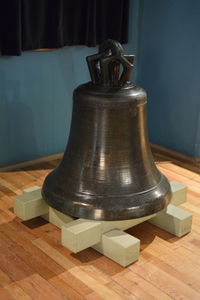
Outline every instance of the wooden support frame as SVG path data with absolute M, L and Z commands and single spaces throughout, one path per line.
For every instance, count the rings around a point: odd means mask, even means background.
M 156 214 L 136 219 L 117 221 L 100 221 L 81 219 L 74 220 L 73 218 L 58 211 L 48 206 L 41 196 L 41 188 L 37 187 L 32 187 L 24 190 L 22 194 L 15 197 L 14 200 L 14 213 L 23 220 L 28 220 L 40 216 L 61 229 L 61 244 L 75 253 L 87 248 L 92 247 L 99 252 L 120 264 L 124 267 L 136 261 L 139 256 L 140 244 L 140 240 L 123 231 L 145 221 L 148 221 L 157 226 L 179 237 L 180 237 L 191 231 L 192 219 L 192 214 L 175 206 L 182 204 L 186 201 L 186 185 L 176 182 L 171 182 L 172 194 L 173 194 L 171 202 L 164 210 Z

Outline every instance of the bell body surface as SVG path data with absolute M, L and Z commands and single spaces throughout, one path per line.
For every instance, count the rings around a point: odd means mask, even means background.
M 170 202 L 171 194 L 170 186 L 166 177 L 160 173 L 155 164 L 151 152 L 148 138 L 146 116 L 146 92 L 141 88 L 129 83 L 122 86 L 101 86 L 90 82 L 80 86 L 74 91 L 72 120 L 70 133 L 65 153 L 59 166 L 46 177 L 42 190 L 43 197 L 49 205 L 65 214 L 80 218 L 100 220 L 121 220 L 137 218 L 153 214 L 161 210 Z

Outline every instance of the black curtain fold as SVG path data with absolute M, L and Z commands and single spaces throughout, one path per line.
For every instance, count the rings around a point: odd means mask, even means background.
M 58 48 L 69 45 L 79 45 L 96 46 L 108 38 L 114 39 L 122 43 L 127 43 L 128 39 L 128 22 L 129 0 L 1 0 L 0 11 L 0 51 L 2 55 L 20 55 L 22 51 L 44 48 Z

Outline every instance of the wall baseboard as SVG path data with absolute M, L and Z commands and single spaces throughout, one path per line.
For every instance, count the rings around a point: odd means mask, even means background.
M 200 157 L 195 158 L 182 154 L 170 149 L 154 144 L 151 144 L 151 149 L 156 160 L 167 160 L 171 161 L 176 164 L 182 167 L 186 168 L 195 172 L 200 173 Z
M 12 171 L 23 168 L 39 164 L 45 162 L 49 162 L 53 160 L 61 159 L 63 155 L 63 153 L 57 153 L 59 154 L 49 155 L 51 156 L 42 157 L 37 159 L 24 162 L 13 165 L 6 166 L 4 167 L 0 167 L 0 172 Z
M 200 173 L 200 157 L 196 158 L 190 157 L 185 155 L 161 146 L 159 146 L 155 144 L 151 144 L 151 149 L 156 160 L 159 161 L 167 160 L 172 162 L 180 166 L 191 170 L 195 172 Z M 43 162 L 49 162 L 53 160 L 61 159 L 63 155 L 63 153 L 58 153 L 60 154 L 55 154 L 50 156 L 44 157 L 37 159 L 17 164 L 4 167 L 0 168 L 0 172 L 3 172 L 10 171 L 27 167 L 39 164 Z

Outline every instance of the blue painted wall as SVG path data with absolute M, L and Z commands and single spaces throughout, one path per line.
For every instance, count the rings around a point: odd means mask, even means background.
M 22 56 L 18 57 L 0 57 L 0 166 L 8 165 L 64 151 L 70 126 L 73 89 L 81 83 L 89 80 L 89 75 L 85 63 L 85 56 L 94 53 L 95 48 L 79 47 L 71 47 L 58 50 L 43 52 L 23 52 Z
M 146 89 L 149 95 L 148 113 L 149 119 L 149 130 L 151 141 L 156 143 L 192 156 L 200 156 L 200 115 L 199 111 L 200 101 L 200 86 L 199 82 L 200 68 L 200 17 L 200 2 L 196 0 L 131 0 L 129 42 L 125 47 L 126 53 L 137 53 L 137 67 L 132 78 Z M 0 166 L 13 164 L 60 152 L 65 148 L 70 127 L 73 89 L 78 85 L 90 79 L 85 63 L 85 56 L 93 54 L 97 49 L 85 47 L 70 47 L 58 50 L 43 52 L 25 52 L 19 57 L 0 57 Z
M 140 11 L 138 42 L 138 62 L 137 83 L 143 86 L 148 91 L 148 108 L 149 130 L 151 142 L 161 145 L 191 156 L 200 157 L 200 0 L 140 0 Z

